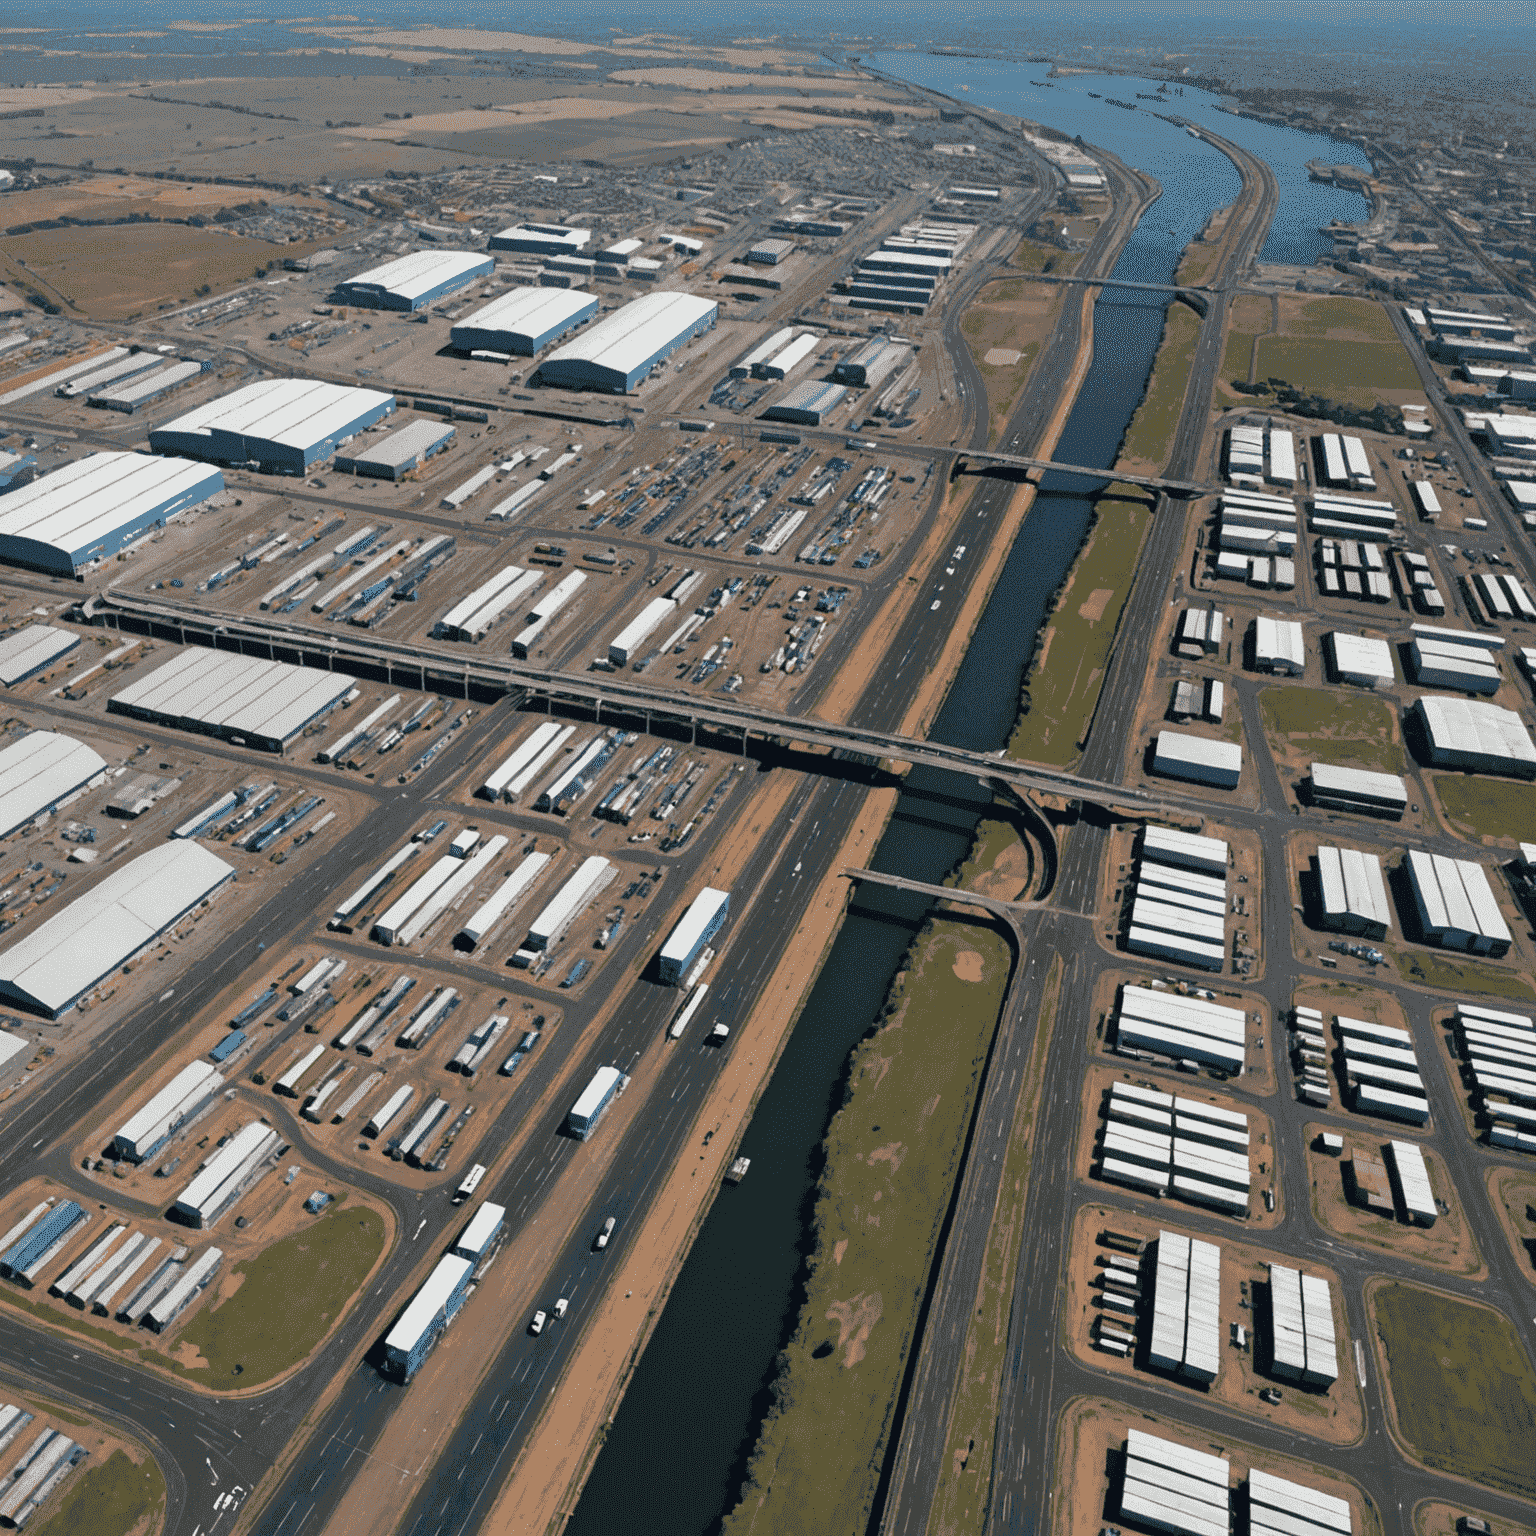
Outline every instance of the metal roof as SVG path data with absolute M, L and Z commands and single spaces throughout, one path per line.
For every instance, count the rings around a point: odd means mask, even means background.
M 385 1339 L 385 1349 L 408 1355 L 432 1326 L 465 1279 L 472 1266 L 471 1261 L 459 1256 L 450 1254 L 443 1257 L 408 1305 Z
M 452 424 L 425 418 L 418 418 L 393 431 L 365 451 L 349 455 L 350 462 L 382 465 L 398 470 L 424 459 L 456 434 L 457 429 Z
M 73 738 L 49 731 L 34 731 L 0 750 L 0 838 L 8 835 L 106 771 L 108 764 L 95 751 Z
M 678 337 L 718 311 L 717 301 L 686 293 L 670 290 L 644 295 L 592 325 L 586 332 L 552 353 L 543 365 L 583 363 L 627 376 Z
M 0 955 L 0 994 L 59 1016 L 79 998 L 236 874 L 232 866 L 191 840 L 177 840 L 147 851 L 120 867 Z
M 77 647 L 81 638 L 70 631 L 44 625 L 30 625 L 0 639 L 0 683 L 8 688 L 26 679 Z
M 79 563 L 91 550 L 119 530 L 164 504 L 194 495 L 201 501 L 223 489 L 222 475 L 207 466 L 180 458 L 111 451 L 92 454 L 64 465 L 24 487 L 7 493 L 0 505 L 0 540 L 10 539 L 43 546 Z
M 517 286 L 455 323 L 454 330 L 466 329 L 503 331 L 535 340 L 552 329 L 576 321 L 586 312 L 596 312 L 597 300 L 593 294 L 578 288 L 565 289 L 528 286 Z
M 196 408 L 157 429 L 161 433 L 213 437 L 216 432 L 263 440 L 297 449 L 311 448 L 343 431 L 364 412 L 394 402 L 390 393 L 305 379 L 261 380 Z
M 728 892 L 706 886 L 694 900 L 672 931 L 661 952 L 662 959 L 686 960 L 691 956 L 703 933 L 715 916 L 729 900 Z
M 375 287 L 412 302 L 453 282 L 466 283 L 479 273 L 491 270 L 495 264 L 490 258 L 475 252 L 451 250 L 421 250 L 365 271 L 345 281 L 341 287 Z

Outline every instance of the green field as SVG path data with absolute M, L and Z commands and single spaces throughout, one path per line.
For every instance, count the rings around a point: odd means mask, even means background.
M 1408 765 L 1397 734 L 1392 708 L 1383 700 L 1302 686 L 1271 686 L 1262 690 L 1258 699 L 1272 745 L 1284 745 L 1310 762 L 1314 758 L 1332 764 L 1402 774 Z
M 1161 469 L 1167 462 L 1182 409 L 1201 325 L 1199 317 L 1183 303 L 1173 303 L 1167 310 L 1163 335 L 1147 391 L 1130 424 L 1116 461 L 1122 464 L 1132 460 L 1149 463 Z
M 1081 252 L 1068 252 L 1026 237 L 1019 245 L 1010 259 L 1011 266 L 1030 273 L 1068 275 L 1073 274 L 1082 257 Z
M 231 1275 L 243 1277 L 238 1289 L 227 1299 L 201 1308 L 180 1335 L 179 1346 L 193 1346 L 208 1364 L 176 1366 L 182 1374 L 211 1386 L 255 1386 L 270 1380 L 304 1359 L 328 1333 L 362 1285 L 385 1246 L 384 1217 L 369 1207 L 355 1204 L 323 1215 L 308 1229 L 273 1244 L 251 1260 L 235 1265 Z
M 1063 768 L 1076 762 L 1098 700 L 1118 623 L 1130 590 L 1142 544 L 1150 525 L 1150 513 L 1144 503 L 1101 498 L 1096 504 L 1097 521 L 1058 600 L 1025 683 L 1020 716 L 1006 751 L 1013 758 Z
M 88 1468 L 68 1490 L 54 1514 L 31 1536 L 125 1536 L 143 1521 L 157 1513 L 165 1504 L 165 1483 L 154 1457 L 148 1455 L 136 1466 L 122 1450 L 116 1450 L 104 1463 Z
M 1475 992 L 1525 1002 L 1536 1002 L 1536 989 L 1520 974 L 1474 959 L 1454 959 L 1442 952 L 1415 950 L 1403 953 L 1402 965 L 1405 974 L 1436 990 Z
M 897 1395 L 944 1213 L 951 1198 L 977 1085 L 1009 977 L 1010 948 L 1000 933 L 969 923 L 938 920 L 925 929 L 910 954 L 911 968 L 898 976 L 884 1019 L 851 1055 L 846 1101 L 829 1126 L 815 1209 L 815 1247 L 804 1278 L 804 1300 L 794 1334 L 781 1356 L 773 1403 L 753 1451 L 741 1500 L 722 1522 L 724 1536 L 797 1530 L 860 1531 L 867 1525 Z
M 1408 352 L 1395 340 L 1389 343 L 1267 336 L 1260 339 L 1257 371 L 1260 379 L 1277 377 L 1305 393 L 1314 393 L 1369 409 L 1381 391 L 1419 391 L 1422 386 Z
M 1401 1433 L 1425 1465 L 1528 1499 L 1536 1496 L 1536 1374 L 1511 1324 L 1500 1313 L 1427 1290 L 1392 1282 L 1379 1288 L 1372 1297 L 1376 1326 L 1389 1364 L 1391 1393 Z
M 1536 825 L 1536 783 L 1503 781 L 1479 776 L 1442 774 L 1434 777 L 1434 788 L 1449 820 L 1476 837 L 1528 840 Z

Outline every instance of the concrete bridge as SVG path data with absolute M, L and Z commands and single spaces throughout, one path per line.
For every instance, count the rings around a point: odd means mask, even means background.
M 1124 482 L 1157 490 L 1182 498 L 1194 498 L 1218 494 L 1224 487 L 1194 481 L 1081 466 L 1027 456 L 968 448 L 951 450 L 955 455 L 952 478 L 965 472 L 968 465 L 975 463 L 1006 468 L 1046 471 L 1086 478 L 1105 483 Z

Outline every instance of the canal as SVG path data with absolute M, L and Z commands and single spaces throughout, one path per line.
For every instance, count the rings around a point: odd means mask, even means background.
M 851 907 L 740 1146 L 753 1163 L 748 1181 L 718 1197 L 679 1275 L 568 1527 L 566 1536 L 690 1536 L 711 1531 L 733 1502 L 767 1402 L 777 1354 L 795 1322 L 824 1131 L 839 1102 L 846 1057 L 882 1009 L 893 975 L 926 913 L 926 903 L 866 887 Z M 1220 114 L 1215 98 L 1197 90 L 1129 110 L 1100 99 L 1156 92 L 1155 82 L 1083 74 L 1048 82 L 1049 67 L 902 53 L 868 60 L 889 74 L 1084 137 L 1158 179 L 1164 194 L 1144 216 L 1113 271 L 1121 279 L 1169 282 L 1184 248 L 1240 190 L 1238 172 L 1217 150 L 1141 108 L 1150 107 L 1198 121 L 1270 162 L 1280 183 L 1280 206 L 1262 260 L 1309 263 L 1326 245 L 1317 228 L 1329 220 L 1364 218 L 1363 199 L 1307 180 L 1307 159 L 1365 164 L 1355 147 Z M 1008 740 L 1034 639 L 1091 521 L 1094 483 L 1048 475 L 1017 538 L 930 736 L 947 743 L 994 751 Z M 1109 467 L 1146 386 L 1161 335 L 1165 303 L 1159 296 L 1112 291 L 1095 305 L 1095 357 L 1054 457 L 1065 463 Z M 963 858 L 990 799 L 979 785 L 949 775 L 912 771 L 874 859 L 874 867 L 937 883 Z

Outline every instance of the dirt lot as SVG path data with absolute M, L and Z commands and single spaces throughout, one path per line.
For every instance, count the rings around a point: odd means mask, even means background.
M 1355 1444 L 1364 1430 L 1363 1402 L 1349 1358 L 1349 1333 L 1336 1274 L 1313 1266 L 1303 1266 L 1306 1273 L 1322 1275 L 1330 1284 L 1339 1352 L 1340 1378 L 1324 1393 L 1258 1369 L 1267 1354 L 1268 1342 L 1256 1336 L 1255 1292 L 1268 1286 L 1270 1261 L 1295 1265 L 1286 1255 L 1222 1239 L 1222 1371 L 1211 1388 L 1183 1387 L 1203 1400 L 1248 1414 L 1292 1435 L 1314 1435 L 1338 1444 Z M 1113 1250 L 1100 1246 L 1100 1233 L 1107 1228 L 1151 1243 L 1162 1229 L 1178 1230 L 1179 1208 L 1169 1208 L 1167 1219 L 1086 1205 L 1077 1214 L 1069 1252 L 1065 1316 L 1070 1347 L 1084 1364 L 1127 1378 L 1146 1380 L 1131 1357 L 1121 1358 L 1093 1346 L 1094 1319 L 1116 1322 L 1119 1315 L 1096 1306 L 1102 1256 Z M 1151 1296 L 1155 1254 L 1143 1254 L 1143 1296 Z M 1242 1323 L 1250 1336 L 1243 1350 L 1232 1345 L 1231 1324 Z M 1278 1386 L 1282 1396 L 1278 1405 L 1260 1401 L 1259 1391 Z M 1143 1318 L 1139 1332 L 1145 1337 L 1151 1325 Z M 1130 1332 L 1137 1325 L 1120 1322 Z

